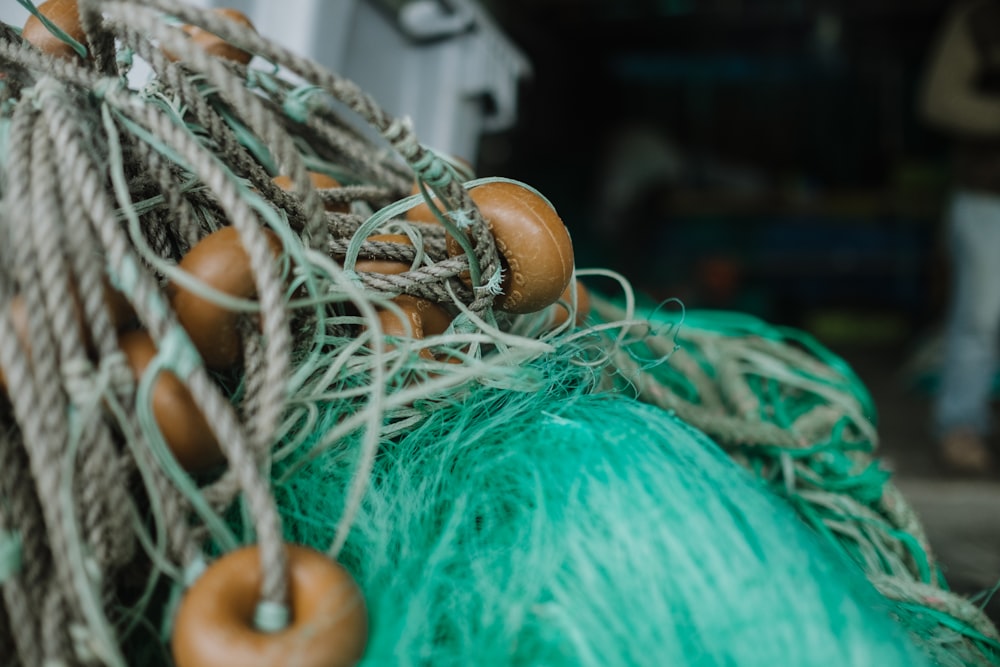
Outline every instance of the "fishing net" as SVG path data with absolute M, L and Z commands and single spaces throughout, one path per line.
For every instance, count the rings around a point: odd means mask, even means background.
M 262 37 L 236 13 L 199 10 L 172 1 L 51 0 L 23 30 L 0 25 L 0 389 L 0 658 L 11 665 L 387 665 L 662 665 L 995 664 L 998 634 L 979 608 L 948 591 L 917 520 L 872 455 L 877 441 L 870 399 L 849 368 L 806 336 L 739 315 L 637 306 L 628 284 L 603 271 L 575 271 L 567 232 L 550 201 L 526 184 L 498 177 L 476 179 L 467 166 L 421 145 L 406 120 L 390 116 L 356 85 Z M 600 285 L 605 296 L 589 295 L 578 277 Z

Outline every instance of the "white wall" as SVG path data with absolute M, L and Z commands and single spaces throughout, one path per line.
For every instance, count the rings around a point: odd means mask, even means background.
M 479 136 L 484 132 L 504 130 L 516 121 L 517 82 L 530 73 L 530 65 L 518 49 L 505 37 L 474 0 L 447 0 L 447 6 L 436 0 L 411 1 L 410 9 L 418 8 L 426 11 L 412 13 L 411 29 L 434 26 L 437 18 L 445 21 L 458 16 L 468 28 L 435 40 L 417 41 L 403 33 L 398 22 L 373 0 L 188 0 L 194 5 L 235 7 L 250 16 L 260 33 L 356 82 L 392 114 L 409 117 L 422 141 L 434 149 L 475 162 Z M 0 20 L 21 26 L 29 14 L 14 0 L 0 0 Z M 490 97 L 492 113 L 487 114 L 483 100 Z

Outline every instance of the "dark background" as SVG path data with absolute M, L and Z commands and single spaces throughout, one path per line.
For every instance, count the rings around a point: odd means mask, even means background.
M 975 482 L 950 476 L 938 463 L 928 416 L 939 365 L 939 333 L 949 289 L 949 269 L 943 244 L 943 215 L 950 187 L 949 141 L 920 122 L 916 107 L 924 69 L 949 3 L 935 0 L 493 0 L 489 9 L 534 65 L 534 77 L 522 87 L 519 124 L 511 131 L 482 140 L 479 173 L 523 179 L 548 195 L 573 233 L 580 267 L 614 267 L 655 300 L 679 297 L 688 308 L 720 308 L 752 313 L 772 322 L 803 328 L 847 359 L 870 389 L 879 413 L 880 455 L 919 512 L 953 585 L 967 593 L 992 587 L 1000 573 L 1000 533 L 991 520 L 1000 504 L 1000 477 Z M 994 599 L 992 615 L 1000 619 L 1000 605 Z
M 527 181 L 553 199 L 574 235 L 580 266 L 612 266 L 656 298 L 679 297 L 690 307 L 735 308 L 781 323 L 804 326 L 832 344 L 915 343 L 938 323 L 948 283 L 939 240 L 949 175 L 948 143 L 918 120 L 915 108 L 922 70 L 948 4 L 939 0 L 498 0 L 488 4 L 492 13 L 532 62 L 535 74 L 522 88 L 519 125 L 509 133 L 484 139 L 479 164 L 481 175 L 502 174 Z M 627 195 L 609 194 L 621 181 L 632 184 Z

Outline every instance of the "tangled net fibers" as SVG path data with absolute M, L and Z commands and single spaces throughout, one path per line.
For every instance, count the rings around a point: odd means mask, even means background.
M 261 37 L 235 14 L 199 10 L 171 1 L 52 0 L 38 8 L 23 1 L 39 18 L 20 29 L 0 25 L 0 582 L 0 663 L 7 665 L 601 665 L 997 665 L 998 633 L 975 605 L 948 592 L 918 522 L 871 455 L 877 441 L 869 398 L 848 368 L 805 336 L 731 313 L 671 313 L 637 306 L 627 283 L 618 280 L 616 300 L 593 296 L 590 316 L 564 228 L 547 201 L 528 186 L 501 178 L 473 179 L 467 168 L 420 145 L 406 121 L 391 117 L 355 85 Z M 152 72 L 140 86 L 128 73 L 140 59 Z

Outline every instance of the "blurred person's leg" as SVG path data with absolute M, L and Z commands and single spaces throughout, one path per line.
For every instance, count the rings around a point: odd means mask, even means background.
M 953 277 L 952 297 L 947 325 L 941 385 L 937 400 L 935 416 L 942 457 L 945 463 L 962 472 L 985 472 L 991 465 L 991 455 L 983 439 L 990 427 L 990 394 L 996 365 L 998 337 L 1000 333 L 1000 197 L 961 191 L 955 195 L 950 208 L 948 224 Z

